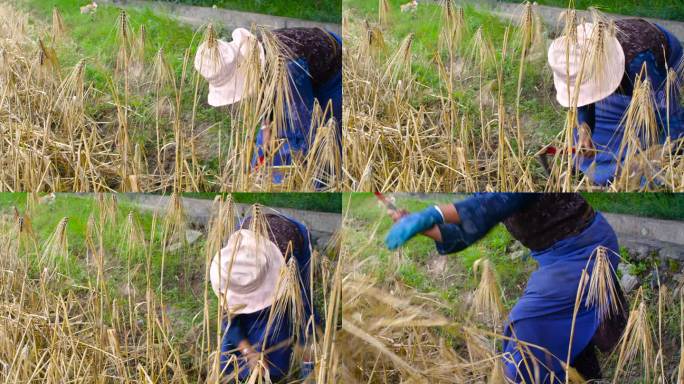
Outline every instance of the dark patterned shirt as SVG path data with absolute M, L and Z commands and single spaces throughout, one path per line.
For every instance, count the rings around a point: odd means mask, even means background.
M 514 238 L 533 251 L 539 251 L 547 248 L 559 241 L 580 233 L 591 224 L 595 216 L 593 209 L 580 194 L 511 193 L 479 193 L 473 197 L 454 203 L 461 222 L 457 224 L 452 223 L 439 225 L 442 241 L 436 241 L 437 251 L 443 254 L 457 252 L 466 248 L 486 235 L 496 225 L 502 221 Z
M 314 87 L 325 82 L 341 71 L 342 67 L 342 49 L 336 38 L 331 34 L 319 28 L 287 28 L 274 30 L 273 33 L 283 44 L 287 48 L 292 59 L 303 59 L 307 62 Z
M 615 22 L 618 31 L 616 36 L 623 49 L 625 56 L 625 62 L 629 63 L 640 53 L 650 50 L 654 53 L 659 66 L 664 66 L 667 57 L 668 43 L 666 37 L 661 30 L 651 23 L 642 19 L 622 19 Z
M 303 237 L 297 226 L 289 220 L 277 214 L 264 214 L 264 219 L 266 220 L 267 224 L 269 240 L 275 243 L 284 256 L 289 257 L 291 253 L 287 252 L 289 243 L 292 242 L 292 252 L 301 249 L 303 247 L 304 241 Z M 242 228 L 247 229 L 251 229 L 252 217 L 250 216 L 243 221 Z
M 641 19 L 622 19 L 615 22 L 618 31 L 616 36 L 623 49 L 625 56 L 625 75 L 620 86 L 620 93 L 631 95 L 633 87 L 633 79 L 629 75 L 631 62 L 643 53 L 652 54 L 655 58 L 655 62 L 658 68 L 665 69 L 668 56 L 669 45 L 665 34 L 657 27 L 648 21 Z
M 538 199 L 512 215 L 503 221 L 504 224 L 513 237 L 532 250 L 542 250 L 565 238 L 578 234 L 591 224 L 595 215 L 594 210 L 580 194 L 572 193 L 546 193 L 539 195 Z
M 666 63 L 669 58 L 670 50 L 667 37 L 657 26 L 643 19 L 623 19 L 614 22 L 618 31 L 616 37 L 625 54 L 625 68 L 623 77 L 616 93 L 629 96 L 633 95 L 633 89 L 636 77 L 641 72 L 643 64 L 647 64 L 649 76 L 652 82 L 657 83 L 664 80 L 666 75 Z M 596 121 L 594 104 L 578 107 L 578 124 L 586 123 L 593 133 Z M 659 84 L 653 84 L 656 88 Z

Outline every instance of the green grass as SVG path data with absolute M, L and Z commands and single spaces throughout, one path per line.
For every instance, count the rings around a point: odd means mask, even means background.
M 154 215 L 137 209 L 135 205 L 123 199 L 118 198 L 116 224 L 107 226 L 103 232 L 105 263 L 109 294 L 125 303 L 126 297 L 120 290 L 126 284 L 128 275 L 126 237 L 124 229 L 129 211 L 133 213 L 148 242 L 150 238 L 156 239 L 149 248 L 151 271 L 149 278 L 153 287 L 157 287 L 157 294 L 163 296 L 173 314 L 180 338 L 202 319 L 206 236 L 202 236 L 197 242 L 164 255 L 161 243 L 164 227 L 164 217 L 158 217 L 153 228 Z M 68 216 L 67 234 L 70 257 L 57 265 L 57 272 L 67 276 L 72 283 L 63 289 L 73 289 L 77 286 L 95 286 L 95 277 L 93 267 L 87 264 L 86 231 L 90 216 L 98 217 L 98 204 L 94 197 L 63 194 L 58 194 L 53 202 L 38 205 L 31 217 L 31 223 L 41 246 L 55 230 L 61 219 Z M 310 207 L 308 201 L 323 203 L 327 200 L 329 208 L 336 204 L 340 213 L 341 194 L 284 194 L 234 194 L 236 200 L 243 202 L 260 202 L 273 207 L 275 202 L 288 202 L 294 208 Z M 137 271 L 133 276 L 133 283 L 139 296 L 144 294 L 147 282 L 145 267 L 147 259 L 143 249 L 132 249 L 131 270 Z M 15 206 L 20 212 L 26 211 L 27 193 L 0 193 L 0 214 L 13 214 Z M 216 314 L 217 298 L 210 294 L 211 315 Z M 164 272 L 163 290 L 158 289 L 161 283 L 162 264 Z
M 403 13 L 399 12 L 400 5 L 407 2 L 400 0 L 388 0 L 390 7 L 390 24 L 389 31 L 385 30 L 385 38 L 396 44 L 410 33 L 414 33 L 415 37 L 412 48 L 414 59 L 412 68 L 419 81 L 431 87 L 436 88 L 440 87 L 440 82 L 433 59 L 438 47 L 438 40 L 441 27 L 441 6 L 432 3 L 422 2 L 415 13 Z M 491 37 L 495 44 L 502 42 L 505 27 L 508 25 L 492 14 L 468 6 L 465 10 L 469 29 L 472 34 L 481 25 L 486 34 Z M 377 21 L 378 15 L 378 1 L 356 0 L 344 0 L 344 9 L 350 9 L 353 15 L 360 18 Z
M 100 4 L 95 14 L 82 16 L 79 7 L 85 3 L 79 0 L 22 0 L 18 3 L 34 17 L 34 23 L 41 23 L 49 28 L 52 22 L 52 11 L 55 6 L 62 14 L 68 37 L 55 45 L 64 76 L 68 75 L 74 65 L 82 59 L 86 59 L 86 86 L 95 89 L 91 93 L 92 101 L 87 104 L 87 113 L 97 121 L 115 121 L 116 109 L 112 102 L 112 84 L 117 84 L 119 93 L 123 95 L 123 84 L 113 79 L 118 48 L 117 35 L 117 25 L 120 9 L 113 6 Z M 159 49 L 163 48 L 166 59 L 176 80 L 181 78 L 186 49 L 190 49 L 186 84 L 182 92 L 182 119 L 189 122 L 194 98 L 194 71 L 192 64 L 196 47 L 203 36 L 192 29 L 164 15 L 156 14 L 148 9 L 127 9 L 130 29 L 137 35 L 142 24 L 146 27 L 145 65 L 150 68 Z M 156 94 L 149 84 L 139 89 L 131 87 L 128 105 L 136 113 L 130 113 L 130 134 L 133 141 L 151 152 L 155 152 L 155 116 Z M 199 95 L 200 99 L 197 108 L 196 126 L 211 127 L 210 134 L 213 142 L 218 142 L 217 135 L 222 134 L 225 149 L 229 142 L 229 132 L 224 127 L 228 126 L 228 114 L 220 109 L 210 107 L 206 102 L 207 86 L 205 81 L 200 81 Z M 161 117 L 160 124 L 162 136 L 172 140 L 172 123 L 165 117 Z M 209 169 L 217 169 L 219 165 L 212 154 L 203 159 Z M 161 91 L 161 96 L 175 97 L 170 86 Z M 50 37 L 36 36 L 44 37 L 44 41 L 50 41 Z
M 458 253 L 448 255 L 445 276 L 434 276 L 427 270 L 431 259 L 437 258 L 434 241 L 422 236 L 417 236 L 411 240 L 397 252 L 389 251 L 384 244 L 384 239 L 392 224 L 384 209 L 372 194 L 355 193 L 343 195 L 345 209 L 348 213 L 348 224 L 345 228 L 345 243 L 352 246 L 352 252 L 359 252 L 362 258 L 368 258 L 369 262 L 365 263 L 366 272 L 381 282 L 397 280 L 422 292 L 435 294 L 452 304 L 451 311 L 457 311 L 462 305 L 463 293 L 474 290 L 478 283 L 472 271 L 473 263 L 480 258 L 487 257 L 493 263 L 503 291 L 505 295 L 505 306 L 511 309 L 524 289 L 529 274 L 537 265 L 531 258 L 511 259 L 509 255 L 510 248 L 513 244 L 513 239 L 502 225 L 495 227 L 488 235 L 472 246 Z M 409 197 L 398 197 L 396 203 L 398 207 L 414 212 L 433 204 L 448 201 L 454 195 L 445 195 L 445 199 L 425 200 Z M 370 235 L 376 228 L 375 237 L 370 240 Z
M 104 92 L 109 92 L 109 83 L 112 77 L 118 51 L 117 34 L 117 21 L 120 11 L 116 6 L 100 5 L 96 13 L 89 15 L 82 15 L 79 8 L 83 1 L 77 0 L 22 0 L 22 4 L 36 17 L 47 25 L 51 25 L 53 7 L 57 8 L 62 15 L 67 28 L 68 40 L 56 46 L 62 68 L 70 67 L 85 57 L 87 61 L 87 80 L 97 89 Z M 146 62 L 151 63 L 160 47 L 164 49 L 169 64 L 178 77 L 181 73 L 185 50 L 197 46 L 202 36 L 197 34 L 193 29 L 177 22 L 169 17 L 155 13 L 148 9 L 127 9 L 131 30 L 137 33 L 143 24 L 147 31 L 147 40 L 145 50 Z M 137 101 L 134 97 L 133 104 Z M 143 98 L 140 102 L 147 101 Z
M 480 241 L 460 252 L 448 256 L 447 275 L 452 274 L 453 278 L 436 277 L 427 272 L 430 259 L 437 257 L 434 241 L 420 235 L 412 239 L 401 249 L 399 258 L 384 246 L 384 238 L 393 224 L 372 193 L 344 194 L 344 208 L 348 213 L 348 224 L 345 229 L 345 243 L 352 245 L 352 249 L 371 261 L 365 264 L 368 273 L 380 281 L 398 280 L 425 293 L 434 293 L 453 304 L 457 308 L 463 292 L 475 290 L 477 282 L 472 272 L 472 265 L 478 258 L 487 257 L 494 266 L 505 297 L 505 307 L 511 308 L 523 291 L 529 274 L 536 268 L 536 263 L 529 257 L 511 259 L 514 240 L 503 225 L 496 226 Z M 596 193 L 583 194 L 595 208 L 602 211 L 672 219 L 684 219 L 684 195 L 631 193 L 618 194 Z M 431 205 L 461 199 L 466 195 L 445 194 L 443 198 L 432 198 L 427 200 L 399 195 L 395 205 L 412 213 Z M 374 238 L 370 239 L 373 230 L 377 230 Z M 522 255 L 530 255 L 525 249 Z
M 678 0 L 653 0 L 649 1 L 637 0 L 574 0 L 574 7 L 577 9 L 586 9 L 593 6 L 605 12 L 634 16 L 648 17 L 675 20 L 684 20 L 684 3 Z M 570 2 L 566 0 L 536 0 L 541 5 L 546 5 L 567 8 Z M 513 2 L 524 2 L 520 0 Z
M 440 80 L 434 58 L 437 51 L 441 24 L 441 7 L 435 3 L 422 2 L 414 14 L 399 12 L 400 5 L 406 2 L 402 0 L 388 0 L 390 5 L 390 26 L 384 30 L 384 35 L 392 47 L 398 46 L 399 42 L 410 33 L 414 33 L 415 37 L 412 48 L 413 58 L 412 70 L 418 82 L 433 90 L 430 95 L 438 91 L 445 91 L 444 86 Z M 535 147 L 547 144 L 564 127 L 564 113 L 550 92 L 553 88 L 551 74 L 546 65 L 532 65 L 528 63 L 525 68 L 525 76 L 522 84 L 521 117 L 521 124 L 526 137 L 531 137 Z M 483 28 L 484 34 L 490 38 L 494 45 L 495 52 L 499 58 L 506 28 L 511 24 L 507 21 L 503 21 L 495 15 L 484 10 L 480 10 L 470 5 L 464 5 L 465 18 L 468 24 L 468 34 L 458 52 L 465 57 L 472 36 L 479 27 Z M 479 86 L 472 81 L 467 84 L 457 88 L 452 97 L 472 121 L 471 126 L 479 126 Z M 519 58 L 517 54 L 508 58 L 504 66 L 504 96 L 506 104 L 514 108 L 517 89 Z M 378 17 L 378 1 L 354 0 L 344 0 L 344 8 L 350 10 L 352 17 L 377 21 Z M 496 79 L 495 72 L 491 69 L 483 76 L 486 82 Z M 431 102 L 424 100 L 414 100 L 415 107 Z M 448 63 L 446 55 L 443 60 Z M 514 30 L 510 32 L 512 38 Z M 496 92 L 496 85 L 492 90 Z
M 95 286 L 95 278 L 93 267 L 87 265 L 86 233 L 89 216 L 98 216 L 98 204 L 94 198 L 59 194 L 53 202 L 38 205 L 30 219 L 40 246 L 54 232 L 57 225 L 64 217 L 68 217 L 67 234 L 70 257 L 57 265 L 57 271 L 68 277 L 73 283 L 64 289 L 73 289 L 77 286 Z M 197 242 L 172 253 L 166 252 L 164 263 L 164 281 L 163 292 L 157 288 L 157 294 L 163 294 L 166 301 L 173 310 L 180 337 L 196 322 L 195 316 L 202 311 L 203 305 L 202 295 L 204 275 L 204 237 Z M 147 240 L 152 237 L 156 239 L 150 248 L 151 272 L 149 276 L 153 287 L 159 287 L 161 282 L 162 260 L 162 249 L 159 241 L 162 237 L 163 220 L 159 217 L 153 231 L 153 218 L 151 214 L 140 211 L 125 201 L 119 201 L 115 225 L 107 226 L 103 232 L 103 239 L 108 289 L 112 297 L 118 297 L 120 301 L 126 302 L 126 296 L 120 291 L 121 287 L 126 285 L 128 275 L 126 245 L 124 228 L 129 212 L 133 212 Z M 137 271 L 132 279 L 138 295 L 144 295 L 147 279 L 145 271 L 146 257 L 143 250 L 131 249 L 131 269 Z M 14 206 L 21 212 L 25 211 L 27 195 L 23 193 L 0 193 L 0 213 L 12 213 Z M 215 308 L 217 301 L 212 294 L 210 304 Z
M 166 0 L 190 5 L 209 6 L 216 6 L 221 8 L 279 16 L 310 20 L 324 22 L 341 23 L 342 0 L 307 0 L 303 1 L 291 0 Z
M 0 208 L 4 208 L 7 209 L 13 207 L 25 207 L 26 205 L 27 197 L 27 193 L 0 193 Z
M 231 193 L 235 202 L 246 204 L 253 204 L 258 203 L 267 206 L 278 208 L 287 208 L 334 213 L 340 213 L 342 209 L 342 195 L 338 193 Z M 195 198 L 208 199 L 214 199 L 217 194 L 209 193 L 187 193 L 182 196 Z
M 684 220 L 684 195 L 673 193 L 622 193 L 618 194 L 608 193 L 583 193 L 583 195 L 595 209 L 606 212 L 626 214 L 647 217 L 672 220 Z
M 531 257 L 511 259 L 513 240 L 503 225 L 498 225 L 481 240 L 463 251 L 448 256 L 446 270 L 443 274 L 435 275 L 428 270 L 429 260 L 436 255 L 433 241 L 420 236 L 413 238 L 397 252 L 389 252 L 382 242 L 392 224 L 373 194 L 344 194 L 345 209 L 348 213 L 344 242 L 358 259 L 361 271 L 375 279 L 379 287 L 392 289 L 394 280 L 418 290 L 421 301 L 435 296 L 441 299 L 443 314 L 452 319 L 462 319 L 466 310 L 465 301 L 477 286 L 477 280 L 472 271 L 472 266 L 475 260 L 486 256 L 491 261 L 503 292 L 505 310 L 510 310 L 524 291 L 529 275 L 537 268 L 536 263 Z M 674 206 L 675 195 L 665 193 L 658 196 L 646 194 L 601 194 L 586 194 L 588 199 L 598 207 L 637 207 L 641 205 L 636 199 L 640 196 L 645 196 L 643 205 L 648 213 L 670 204 Z M 663 315 L 663 356 L 675 356 L 668 364 L 676 364 L 679 351 L 679 309 L 678 298 L 672 302 L 666 302 Z M 651 287 L 649 274 L 653 267 L 652 261 L 641 261 L 630 266 L 631 272 L 641 278 L 649 308 L 649 316 L 657 325 L 657 294 Z M 443 199 L 439 197 L 426 200 L 398 195 L 396 205 L 412 212 L 437 203 L 463 198 L 463 195 L 445 194 Z M 610 377 L 614 369 L 615 355 L 600 355 L 606 377 Z M 447 346 L 453 340 L 448 331 L 438 328 L 434 331 L 443 336 Z M 680 263 L 668 263 L 667 268 L 671 274 L 682 272 Z M 673 290 L 678 283 L 669 278 L 668 287 Z M 626 296 L 631 305 L 636 290 Z M 460 352 L 459 347 L 456 343 L 451 347 Z

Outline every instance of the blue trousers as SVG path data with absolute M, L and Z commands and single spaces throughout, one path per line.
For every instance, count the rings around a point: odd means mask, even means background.
M 632 100 L 631 96 L 616 92 L 595 104 L 595 124 L 592 136 L 597 152 L 593 158 L 577 158 L 579 169 L 597 185 L 609 185 L 616 175 L 626 155 L 621 150 L 621 146 L 625 132 L 624 116 L 628 109 Z M 637 57 L 628 67 L 628 74 L 632 79 L 641 71 L 643 63 L 647 64 L 648 76 L 652 86 L 652 94 L 657 122 L 659 126 L 659 143 L 664 143 L 666 139 L 676 140 L 684 137 L 684 109 L 681 105 L 681 95 L 677 88 L 671 90 L 669 101 L 666 95 L 666 73 L 656 66 L 653 58 L 644 53 L 644 57 Z M 669 46 L 668 68 L 678 69 L 684 57 L 682 46 L 678 39 L 671 33 L 658 25 L 667 38 Z M 651 145 L 642 138 L 642 148 Z M 575 143 L 579 140 L 575 130 Z M 681 75 L 677 82 L 682 82 Z
M 252 163 L 253 167 L 260 163 L 260 159 L 264 159 L 266 165 L 280 166 L 292 164 L 292 154 L 297 153 L 302 156 L 306 156 L 315 137 L 317 132 L 310 132 L 313 108 L 316 101 L 324 111 L 330 102 L 333 110 L 326 116 L 326 120 L 332 116 L 336 122 L 336 127 L 338 150 L 341 156 L 342 118 L 342 68 L 333 76 L 321 84 L 314 86 L 308 71 L 309 66 L 306 61 L 300 59 L 288 62 L 288 70 L 290 77 L 290 85 L 293 95 L 292 105 L 287 110 L 286 128 L 282 134 L 285 142 L 270 159 L 265 158 L 263 150 L 264 142 L 263 131 L 259 131 L 256 140 L 257 151 Z M 272 178 L 273 183 L 278 184 L 282 183 L 283 175 L 279 172 L 274 172 Z M 342 41 L 341 37 L 331 32 L 333 36 L 342 48 Z
M 568 357 L 568 347 L 572 344 L 570 363 L 589 345 L 601 323 L 596 308 L 585 306 L 583 299 L 574 322 L 574 334 L 571 342 L 570 338 L 573 322 L 573 313 L 582 270 L 587 267 L 589 275 L 593 269 L 593 260 L 589 263 L 590 257 L 599 246 L 607 248 L 610 261 L 614 269 L 617 268 L 619 247 L 615 233 L 602 215 L 598 212 L 592 224 L 579 234 L 560 241 L 543 251 L 536 251 L 531 254 L 539 263 L 539 268 L 531 275 L 524 293 L 511 312 L 504 335 L 515 340 L 505 340 L 503 344 L 505 372 L 508 378 L 519 383 L 540 383 L 559 384 L 564 383 L 565 377 L 563 366 Z M 526 344 L 535 345 L 526 348 Z

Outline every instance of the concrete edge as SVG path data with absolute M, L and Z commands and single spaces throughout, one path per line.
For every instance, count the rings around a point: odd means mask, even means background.
M 522 15 L 522 8 L 520 4 L 503 2 L 496 2 L 496 3 L 468 0 L 467 2 L 480 8 L 489 10 L 493 12 L 501 18 L 512 20 L 519 20 Z M 537 5 L 541 17 L 545 24 L 554 28 L 562 27 L 562 23 L 559 23 L 559 19 L 564 9 L 556 7 L 541 5 Z M 684 22 L 642 17 L 647 21 L 658 24 L 673 33 L 680 41 L 684 42 Z M 578 19 L 584 18 L 590 21 L 591 17 L 590 12 L 586 10 L 577 10 L 576 12 Z M 632 16 L 608 13 L 602 13 L 612 19 L 636 18 L 639 16 Z
M 155 11 L 166 13 L 180 22 L 197 27 L 207 24 L 211 22 L 233 28 L 241 27 L 250 29 L 254 24 L 276 29 L 280 28 L 301 27 L 313 28 L 318 27 L 341 35 L 342 29 L 341 24 L 327 23 L 291 18 L 217 8 L 201 7 L 156 1 L 130 0 L 123 2 L 112 0 L 102 0 L 106 4 L 119 7 L 149 8 Z
M 268 208 L 280 213 L 298 220 L 305 224 L 313 234 L 321 234 L 329 237 L 336 233 L 340 228 L 342 224 L 342 214 L 314 211 L 310 211 L 287 208 L 269 207 Z M 193 198 L 181 197 L 186 216 L 191 225 L 202 228 L 206 227 L 213 213 L 212 208 L 213 200 L 197 199 Z M 124 199 L 143 210 L 161 214 L 167 210 L 170 202 L 170 196 L 166 195 L 156 195 L 129 193 L 121 194 Z M 238 214 L 242 217 L 246 214 L 252 205 L 238 203 L 236 206 Z
M 645 241 L 656 241 L 684 248 L 684 221 L 666 220 L 631 215 L 601 212 L 619 237 L 629 237 L 632 239 L 642 239 Z M 391 195 L 398 197 L 407 197 L 424 200 L 437 201 L 444 200 L 444 196 L 448 196 L 453 200 L 457 200 L 463 198 L 467 194 L 453 193 L 449 194 L 431 193 L 392 193 Z
M 609 213 L 601 212 L 611 225 L 619 237 L 624 235 L 638 238 L 644 238 L 677 245 L 684 247 L 684 222 L 649 218 L 629 215 Z

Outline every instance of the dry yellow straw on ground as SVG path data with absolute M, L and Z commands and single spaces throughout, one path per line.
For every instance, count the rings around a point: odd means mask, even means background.
M 573 130 L 577 117 L 577 108 L 555 111 L 559 123 L 565 120 L 565 127 L 553 137 L 540 141 L 538 133 L 532 132 L 527 123 L 534 122 L 535 116 L 526 115 L 521 106 L 525 103 L 554 103 L 552 94 L 537 94 L 551 86 L 551 73 L 544 72 L 547 40 L 535 6 L 529 2 L 520 7 L 521 23 L 508 27 L 495 45 L 485 25 L 468 31 L 472 11 L 456 8 L 452 1 L 440 2 L 441 10 L 429 3 L 420 4 L 425 11 L 414 16 L 439 24 L 438 45 L 426 40 L 430 35 L 410 32 L 398 37 L 390 17 L 403 18 L 380 0 L 378 23 L 366 21 L 367 16 L 352 8 L 345 13 L 344 104 L 344 158 L 345 188 L 358 191 L 473 191 L 492 190 L 515 191 L 567 191 L 599 189 L 588 178 L 573 171 L 576 167 L 572 158 Z M 649 82 L 640 81 L 625 117 L 626 132 L 620 151 L 627 156 L 608 191 L 641 190 L 645 188 L 684 191 L 682 141 L 651 146 L 658 143 Z M 614 25 L 594 10 L 592 17 L 601 27 L 596 29 L 596 42 L 586 54 L 588 66 L 605 66 L 605 46 L 600 41 L 616 33 Z M 540 149 L 552 144 L 561 150 L 550 162 L 550 175 L 546 175 L 537 159 Z M 535 91 L 523 92 L 531 68 L 541 68 Z M 579 21 L 573 12 L 567 12 L 565 31 L 571 35 Z M 414 72 L 416 68 L 432 74 L 421 78 L 438 77 L 428 84 L 421 83 Z M 469 97 L 473 89 L 477 95 L 473 108 L 457 97 Z M 639 139 L 648 136 L 647 144 Z M 515 89 L 513 98 L 509 89 Z

